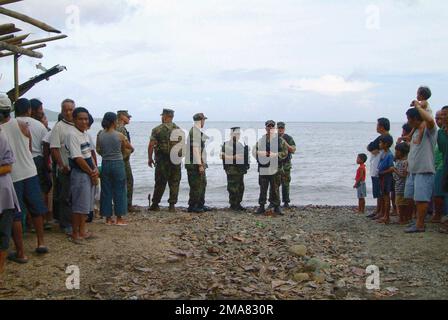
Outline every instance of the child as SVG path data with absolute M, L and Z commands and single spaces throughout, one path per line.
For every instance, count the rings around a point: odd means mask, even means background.
M 357 163 L 359 166 L 358 170 L 356 175 L 354 188 L 357 189 L 358 201 L 358 213 L 363 214 L 365 213 L 365 200 L 367 192 L 366 191 L 366 182 L 365 184 L 366 176 L 366 168 L 365 164 L 367 160 L 367 155 L 363 154 L 359 154 L 357 158 Z
M 382 150 L 381 158 L 378 166 L 379 176 L 380 178 L 382 209 L 381 215 L 378 216 L 378 223 L 390 224 L 390 194 L 392 190 L 393 184 L 393 176 L 392 174 L 394 170 L 394 157 L 390 149 L 393 144 L 393 138 L 389 135 L 384 135 L 380 137 L 379 142 L 380 150 Z
M 418 88 L 417 95 L 417 100 L 412 101 L 411 106 L 411 107 L 415 107 L 418 105 L 433 116 L 433 113 L 428 102 L 432 95 L 430 88 L 422 86 Z M 426 124 L 427 123 L 423 122 L 422 123 L 418 129 L 419 136 L 415 141 L 414 139 L 414 144 L 415 144 L 419 145 L 421 142 L 426 128 Z M 411 133 L 408 137 L 410 142 L 412 136 L 415 132 L 414 128 Z
M 12 165 L 15 161 L 14 156 L 5 136 L 0 129 L 0 286 L 2 281 L 1 277 L 4 271 L 5 262 L 8 254 L 9 244 L 9 239 L 11 238 L 11 234 L 13 223 L 13 218 L 15 213 L 20 210 L 18 199 L 13 184 L 12 179 L 10 174 L 12 170 Z
M 381 194 L 380 182 L 379 178 L 378 169 L 378 165 L 381 157 L 381 153 L 378 147 L 380 146 L 373 142 L 369 144 L 367 149 L 371 153 L 370 162 L 370 170 L 372 181 L 372 188 L 373 198 L 377 200 L 377 206 L 375 212 L 367 216 L 369 218 L 373 218 L 380 215 L 382 209 Z
M 407 157 L 410 151 L 410 146 L 406 143 L 401 143 L 396 145 L 395 150 L 395 165 L 393 173 L 395 184 L 396 201 L 396 205 L 398 210 L 399 218 L 399 222 L 401 225 L 408 224 L 412 219 L 412 209 L 407 199 L 405 199 L 404 194 L 406 179 L 408 174 L 407 170 L 408 166 Z

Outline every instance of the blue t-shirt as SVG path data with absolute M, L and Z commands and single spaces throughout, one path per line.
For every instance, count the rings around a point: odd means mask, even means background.
M 380 173 L 384 171 L 389 169 L 394 166 L 394 157 L 391 151 L 389 150 L 388 152 L 383 154 L 382 158 L 380 160 L 378 167 L 378 169 Z

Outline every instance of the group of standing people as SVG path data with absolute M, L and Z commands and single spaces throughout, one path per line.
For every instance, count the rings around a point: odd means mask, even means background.
M 63 232 L 69 235 L 69 239 L 77 244 L 96 237 L 87 230 L 86 223 L 92 222 L 96 197 L 99 202 L 99 211 L 109 225 L 126 226 L 124 218 L 129 210 L 133 210 L 132 201 L 133 182 L 129 159 L 134 149 L 130 143 L 130 137 L 125 127 L 129 122 L 131 117 L 127 111 L 106 114 L 102 122 L 104 130 L 98 135 L 96 145 L 88 132 L 94 121 L 92 116 L 87 109 L 76 107 L 73 100 L 67 99 L 62 102 L 58 123 L 50 130 L 42 102 L 37 99 L 18 99 L 13 105 L 7 95 L 0 95 L 0 274 L 3 271 L 6 259 L 22 264 L 28 262 L 23 243 L 23 231 L 28 228 L 36 233 L 37 240 L 36 253 L 40 255 L 50 252 L 44 241 L 44 230 L 52 228 L 52 223 L 57 223 Z M 11 236 L 15 245 L 15 251 L 8 252 Z M 102 156 L 102 165 L 98 165 L 97 152 Z M 112 218 L 113 212 L 117 217 L 116 222 Z
M 448 191 L 448 106 L 443 107 L 434 117 L 428 101 L 432 94 L 430 88 L 422 86 L 417 91 L 417 98 L 411 102 L 411 108 L 406 111 L 407 123 L 403 125 L 402 135 L 395 143 L 390 133 L 390 121 L 384 117 L 377 120 L 377 132 L 381 135 L 367 146 L 370 153 L 370 173 L 372 178 L 373 196 L 377 201 L 376 211 L 367 216 L 380 223 L 389 224 L 391 220 L 391 211 L 399 217 L 398 224 L 407 225 L 405 233 L 424 233 L 428 215 L 432 215 L 429 221 L 433 223 L 442 223 L 442 218 L 446 210 L 445 203 Z M 355 187 L 358 193 L 359 205 L 359 212 L 365 213 L 365 189 L 367 155 L 359 154 L 357 160 L 359 166 L 355 180 Z M 448 233 L 448 225 L 446 221 L 442 225 L 441 232 Z
M 207 183 L 207 156 L 206 143 L 209 138 L 203 131 L 207 118 L 202 112 L 193 116 L 194 125 L 186 138 L 180 127 L 173 123 L 174 111 L 170 109 L 164 109 L 161 115 L 162 119 L 162 124 L 153 129 L 148 148 L 148 164 L 151 168 L 155 166 L 155 184 L 150 211 L 160 211 L 159 204 L 168 183 L 170 194 L 168 201 L 170 211 L 174 212 L 178 197 L 181 172 L 182 158 L 185 158 L 185 164 L 190 188 L 188 212 L 201 213 L 211 210 L 205 204 L 205 198 Z M 258 214 L 264 214 L 268 209 L 277 214 L 282 214 L 281 206 L 280 187 L 282 190 L 284 207 L 289 208 L 290 203 L 289 188 L 291 180 L 292 156 L 296 151 L 296 145 L 293 138 L 285 133 L 286 123 L 278 122 L 276 130 L 276 123 L 270 120 L 265 123 L 266 133 L 260 140 L 253 149 L 253 155 L 257 160 L 259 175 L 260 192 Z M 222 146 L 221 157 L 227 178 L 227 188 L 229 195 L 230 209 L 237 212 L 246 211 L 242 204 L 245 189 L 244 178 L 250 168 L 249 147 L 241 144 L 241 127 L 232 127 L 229 139 Z M 269 200 L 270 205 L 267 210 L 265 206 Z

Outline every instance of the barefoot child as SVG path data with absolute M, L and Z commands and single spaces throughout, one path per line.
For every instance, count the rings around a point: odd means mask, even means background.
M 367 155 L 363 154 L 359 154 L 357 158 L 357 163 L 359 166 L 356 175 L 354 188 L 357 189 L 358 201 L 358 213 L 363 214 L 365 213 L 365 209 L 366 187 L 366 182 L 365 184 L 366 176 L 366 168 L 365 164 L 367 160 Z
M 1 285 L 5 262 L 8 254 L 9 244 L 13 223 L 13 218 L 16 211 L 20 211 L 20 208 L 11 177 L 12 165 L 15 161 L 14 156 L 5 136 L 3 134 L 0 128 L 0 285 Z
M 427 87 L 423 86 L 418 88 L 417 95 L 417 100 L 412 101 L 411 106 L 411 107 L 415 107 L 419 106 L 424 110 L 428 112 L 433 117 L 433 113 L 428 102 L 432 95 L 431 91 L 429 87 Z M 422 122 L 421 126 L 419 128 L 419 134 L 418 138 L 413 142 L 416 144 L 420 144 L 423 138 L 424 133 L 426 126 L 425 122 Z M 413 129 L 411 133 L 408 137 L 408 141 L 410 141 L 415 131 L 415 129 Z
M 381 216 L 377 222 L 387 224 L 390 222 L 390 194 L 392 190 L 393 184 L 393 177 L 392 175 L 394 167 L 394 157 L 390 149 L 393 143 L 393 138 L 389 135 L 384 135 L 379 138 L 380 144 L 380 148 L 383 152 L 379 163 L 378 168 L 380 178 L 380 182 L 382 198 L 382 209 Z
M 408 175 L 408 164 L 407 157 L 410 151 L 410 147 L 407 143 L 403 142 L 396 145 L 395 150 L 395 165 L 393 173 L 395 184 L 396 201 L 396 205 L 398 210 L 399 218 L 399 222 L 401 225 L 408 224 L 412 219 L 412 207 L 409 202 L 404 196 L 404 192 L 406 183 L 406 179 Z
M 370 158 L 370 171 L 372 182 L 372 188 L 373 198 L 377 200 L 377 206 L 375 212 L 367 216 L 369 218 L 373 218 L 380 215 L 382 209 L 381 194 L 378 166 L 381 157 L 381 153 L 378 147 L 380 146 L 373 142 L 368 145 L 368 148 L 367 148 L 371 155 Z

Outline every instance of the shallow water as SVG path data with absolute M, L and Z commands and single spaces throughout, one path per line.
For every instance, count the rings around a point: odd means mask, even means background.
M 357 169 L 356 158 L 358 153 L 367 153 L 366 148 L 367 144 L 378 136 L 375 123 L 287 123 L 287 133 L 295 139 L 298 149 L 297 153 L 293 158 L 293 166 L 291 192 L 292 203 L 296 205 L 318 204 L 335 205 L 357 205 L 356 192 L 353 188 L 355 174 Z M 151 131 L 159 123 L 135 122 L 128 126 L 132 139 L 132 143 L 136 149 L 131 159 L 135 181 L 134 196 L 134 203 L 140 205 L 147 205 L 148 193 L 153 193 L 154 181 L 154 169 L 150 169 L 147 165 L 147 148 Z M 209 156 L 209 168 L 207 172 L 208 184 L 206 199 L 208 205 L 223 207 L 228 205 L 228 197 L 226 189 L 226 176 L 221 163 L 216 154 Z M 256 205 L 259 191 L 257 167 L 253 161 L 250 171 L 245 179 L 246 185 L 246 191 L 244 199 L 245 205 Z M 243 129 L 263 130 L 264 123 L 258 122 L 206 122 L 206 129 L 218 129 L 225 138 L 225 130 L 234 126 L 239 126 Z M 183 168 L 179 205 L 183 206 L 187 205 L 189 189 L 186 172 Z M 401 124 L 393 124 L 391 132 L 395 138 L 401 133 Z M 371 193 L 371 180 L 367 179 L 368 195 L 367 204 L 374 205 Z M 178 121 L 179 126 L 188 131 L 193 124 Z M 90 133 L 95 137 L 100 127 L 100 123 L 95 123 Z M 166 205 L 168 189 L 161 204 Z

